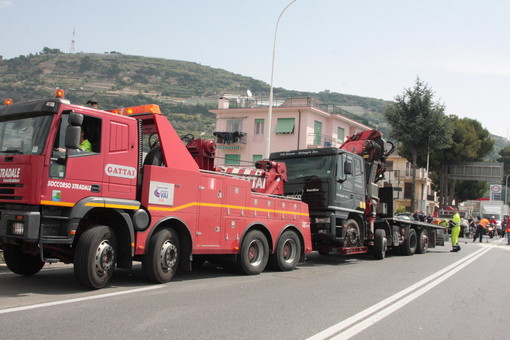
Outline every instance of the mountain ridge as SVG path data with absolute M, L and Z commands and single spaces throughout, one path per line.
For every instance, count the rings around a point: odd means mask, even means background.
M 92 99 L 99 102 L 101 108 L 108 109 L 152 103 L 160 105 L 164 114 L 168 116 L 179 135 L 190 133 L 212 139 L 215 123 L 215 116 L 207 111 L 217 107 L 217 99 L 227 93 L 232 93 L 241 97 L 249 90 L 256 97 L 261 98 L 268 97 L 270 87 L 267 83 L 253 78 L 193 62 L 160 58 L 126 55 L 114 51 L 102 54 L 92 53 L 64 53 L 57 49 L 44 48 L 42 52 L 8 59 L 0 58 L 0 97 L 20 101 L 51 96 L 54 88 L 63 88 L 66 92 L 66 97 L 74 103 L 83 104 Z M 281 88 L 274 88 L 274 97 L 285 99 L 301 97 L 311 97 L 320 101 L 326 105 L 343 108 L 341 112 L 349 118 L 378 129 L 388 135 L 389 127 L 385 120 L 384 111 L 391 101 L 327 91 L 313 92 L 289 90 Z M 509 143 L 502 137 L 494 136 L 497 152 Z

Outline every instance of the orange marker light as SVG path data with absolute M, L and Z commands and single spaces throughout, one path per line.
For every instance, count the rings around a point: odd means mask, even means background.
M 55 93 L 55 98 L 64 98 L 64 90 L 60 89 L 57 89 Z
M 4 105 L 7 106 L 12 104 L 13 103 L 12 99 L 8 98 L 4 100 Z
M 161 114 L 160 108 L 158 105 L 154 104 L 147 104 L 149 105 L 144 105 L 117 109 L 109 110 L 109 112 L 111 112 L 122 115 L 126 115 L 147 114 Z

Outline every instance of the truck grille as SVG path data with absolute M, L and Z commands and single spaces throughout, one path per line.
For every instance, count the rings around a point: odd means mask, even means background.
M 22 196 L 16 194 L 19 189 L 16 188 L 23 188 L 23 184 L 16 184 L 0 183 L 0 200 L 9 200 L 13 201 L 22 200 Z

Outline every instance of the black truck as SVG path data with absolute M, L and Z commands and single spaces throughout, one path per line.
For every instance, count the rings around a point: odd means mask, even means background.
M 404 255 L 412 255 L 416 253 L 425 253 L 430 248 L 444 244 L 444 227 L 424 222 L 400 219 L 393 217 L 393 187 L 379 187 L 376 183 L 384 177 L 387 156 L 393 151 L 392 144 L 382 139 L 382 134 L 376 130 L 363 132 L 350 137 L 340 148 L 329 147 L 325 148 L 305 149 L 272 153 L 269 158 L 273 161 L 286 163 L 288 180 L 285 184 L 285 195 L 299 198 L 309 205 L 311 225 L 313 249 L 324 255 L 331 253 L 350 254 L 363 253 L 373 250 L 375 258 L 383 260 L 387 249 L 392 248 Z

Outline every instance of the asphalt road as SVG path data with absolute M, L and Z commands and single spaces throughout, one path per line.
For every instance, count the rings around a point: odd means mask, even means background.
M 193 273 L 179 272 L 171 283 L 155 285 L 146 282 L 138 265 L 132 270 L 117 270 L 111 286 L 98 291 L 85 290 L 76 283 L 71 265 L 49 265 L 34 277 L 20 277 L 0 266 L 0 339 L 7 339 L 310 339 L 409 339 L 508 339 L 509 290 L 504 288 L 510 283 L 510 248 L 504 239 L 485 240 L 482 244 L 461 239 L 462 251 L 450 254 L 451 245 L 430 249 L 427 254 L 408 257 L 389 254 L 383 261 L 373 260 L 369 254 L 351 257 L 310 255 L 306 263 L 291 272 L 268 271 L 256 276 L 243 276 L 209 263 Z

